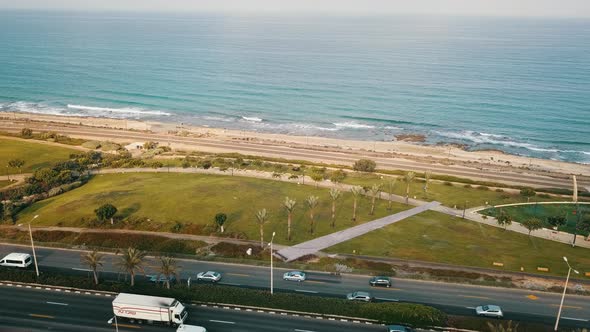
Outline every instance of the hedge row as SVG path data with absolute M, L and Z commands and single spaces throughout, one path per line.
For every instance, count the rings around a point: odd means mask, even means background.
M 185 302 L 192 301 L 221 303 L 251 306 L 260 306 L 269 308 L 362 318 L 377 320 L 384 323 L 403 323 L 418 326 L 446 325 L 447 315 L 437 309 L 419 304 L 399 303 L 363 303 L 353 302 L 343 299 L 277 292 L 273 295 L 266 291 L 218 285 L 210 285 L 196 284 L 187 289 L 186 284 L 176 285 L 170 290 L 140 281 L 133 288 L 126 284 L 113 280 L 109 280 L 98 285 L 93 285 L 91 278 L 52 271 L 44 271 L 37 279 L 33 271 L 28 270 L 0 269 L 0 280 L 6 280 L 24 282 L 34 282 L 44 284 L 119 292 L 130 292 L 158 296 L 173 297 Z

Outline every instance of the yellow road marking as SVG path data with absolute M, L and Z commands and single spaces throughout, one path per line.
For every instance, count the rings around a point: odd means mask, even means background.
M 55 317 L 53 316 L 37 314 L 29 314 L 29 316 L 34 317 L 41 318 L 54 319 Z
M 576 306 L 563 305 L 562 307 L 564 308 L 577 309 L 583 309 L 582 307 Z M 552 304 L 549 306 L 558 307 L 560 306 L 556 304 Z
M 128 328 L 139 329 L 142 327 L 131 325 L 117 323 L 118 327 L 123 327 Z M 113 326 L 116 324 L 110 324 Z
M 531 300 L 537 300 L 540 298 L 536 296 L 532 294 L 530 295 L 525 296 Z
M 459 295 L 459 297 L 467 298 L 484 299 L 489 299 L 489 297 L 479 296 L 463 295 Z
M 233 273 L 227 273 L 227 275 L 240 276 L 247 277 L 251 276 L 247 274 Z

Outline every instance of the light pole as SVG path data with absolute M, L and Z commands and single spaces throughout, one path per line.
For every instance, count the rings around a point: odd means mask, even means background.
M 37 277 L 39 277 L 39 273 L 37 261 L 36 256 L 33 239 L 31 227 L 31 222 L 37 218 L 39 217 L 39 215 L 35 215 L 29 223 L 28 225 L 30 236 L 31 244 L 34 260 L 35 268 Z
M 274 232 L 273 232 L 271 240 L 269 243 L 270 249 L 270 291 L 271 295 L 274 294 L 274 289 L 273 270 L 273 241 L 276 233 Z
M 558 329 L 559 321 L 561 314 L 562 308 L 564 301 L 565 296 L 567 289 L 569 279 L 571 271 L 573 270 L 576 274 L 579 274 L 579 272 L 571 267 L 568 262 L 567 257 L 564 256 L 563 258 L 566 263 L 568 266 L 568 273 L 567 275 L 563 293 L 562 295 L 561 302 L 559 308 L 555 325 L 554 330 L 555 331 L 559 330 Z

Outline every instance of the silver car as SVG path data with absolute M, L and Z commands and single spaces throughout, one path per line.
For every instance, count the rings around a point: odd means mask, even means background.
M 218 282 L 221 278 L 222 277 L 220 273 L 213 271 L 208 271 L 206 272 L 202 272 L 197 274 L 197 280 L 199 281 L 203 281 Z
M 503 314 L 502 310 L 499 306 L 495 305 L 482 305 L 484 306 L 479 306 L 475 308 L 476 314 L 479 316 L 485 316 L 489 317 L 502 318 Z
M 357 291 L 355 292 L 354 292 L 347 294 L 347 299 L 353 301 L 360 301 L 369 302 L 373 300 L 373 298 L 370 293 L 362 291 Z
M 292 271 L 284 273 L 283 278 L 284 280 L 291 281 L 296 281 L 301 282 L 306 280 L 306 276 L 305 272 L 299 271 Z

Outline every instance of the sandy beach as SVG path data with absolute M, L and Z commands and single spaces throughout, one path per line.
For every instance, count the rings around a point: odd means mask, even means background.
M 360 155 L 370 157 L 394 158 L 396 161 L 428 165 L 436 172 L 437 165 L 461 167 L 478 170 L 484 172 L 493 170 L 499 172 L 556 177 L 565 180 L 575 173 L 581 183 L 590 182 L 590 165 L 579 164 L 511 155 L 498 151 L 467 151 L 458 146 L 450 145 L 429 146 L 401 141 L 371 141 L 349 140 L 319 137 L 297 136 L 194 126 L 189 126 L 184 124 L 124 119 L 81 117 L 1 112 L 0 130 L 18 130 L 24 126 L 37 130 L 51 130 L 65 133 L 73 137 L 108 140 L 120 143 L 134 143 L 134 138 L 128 137 L 130 133 L 142 133 L 141 137 L 168 145 L 177 150 L 197 150 L 213 152 L 226 152 L 230 150 L 241 152 L 243 146 L 250 145 L 274 147 L 286 147 L 316 152 L 321 151 L 337 152 L 347 155 Z M 172 138 L 197 138 L 204 142 L 217 142 L 226 146 L 222 148 L 208 147 L 199 147 L 194 144 L 172 141 Z M 71 132 L 77 128 L 85 132 Z M 294 158 L 286 153 L 285 158 Z

